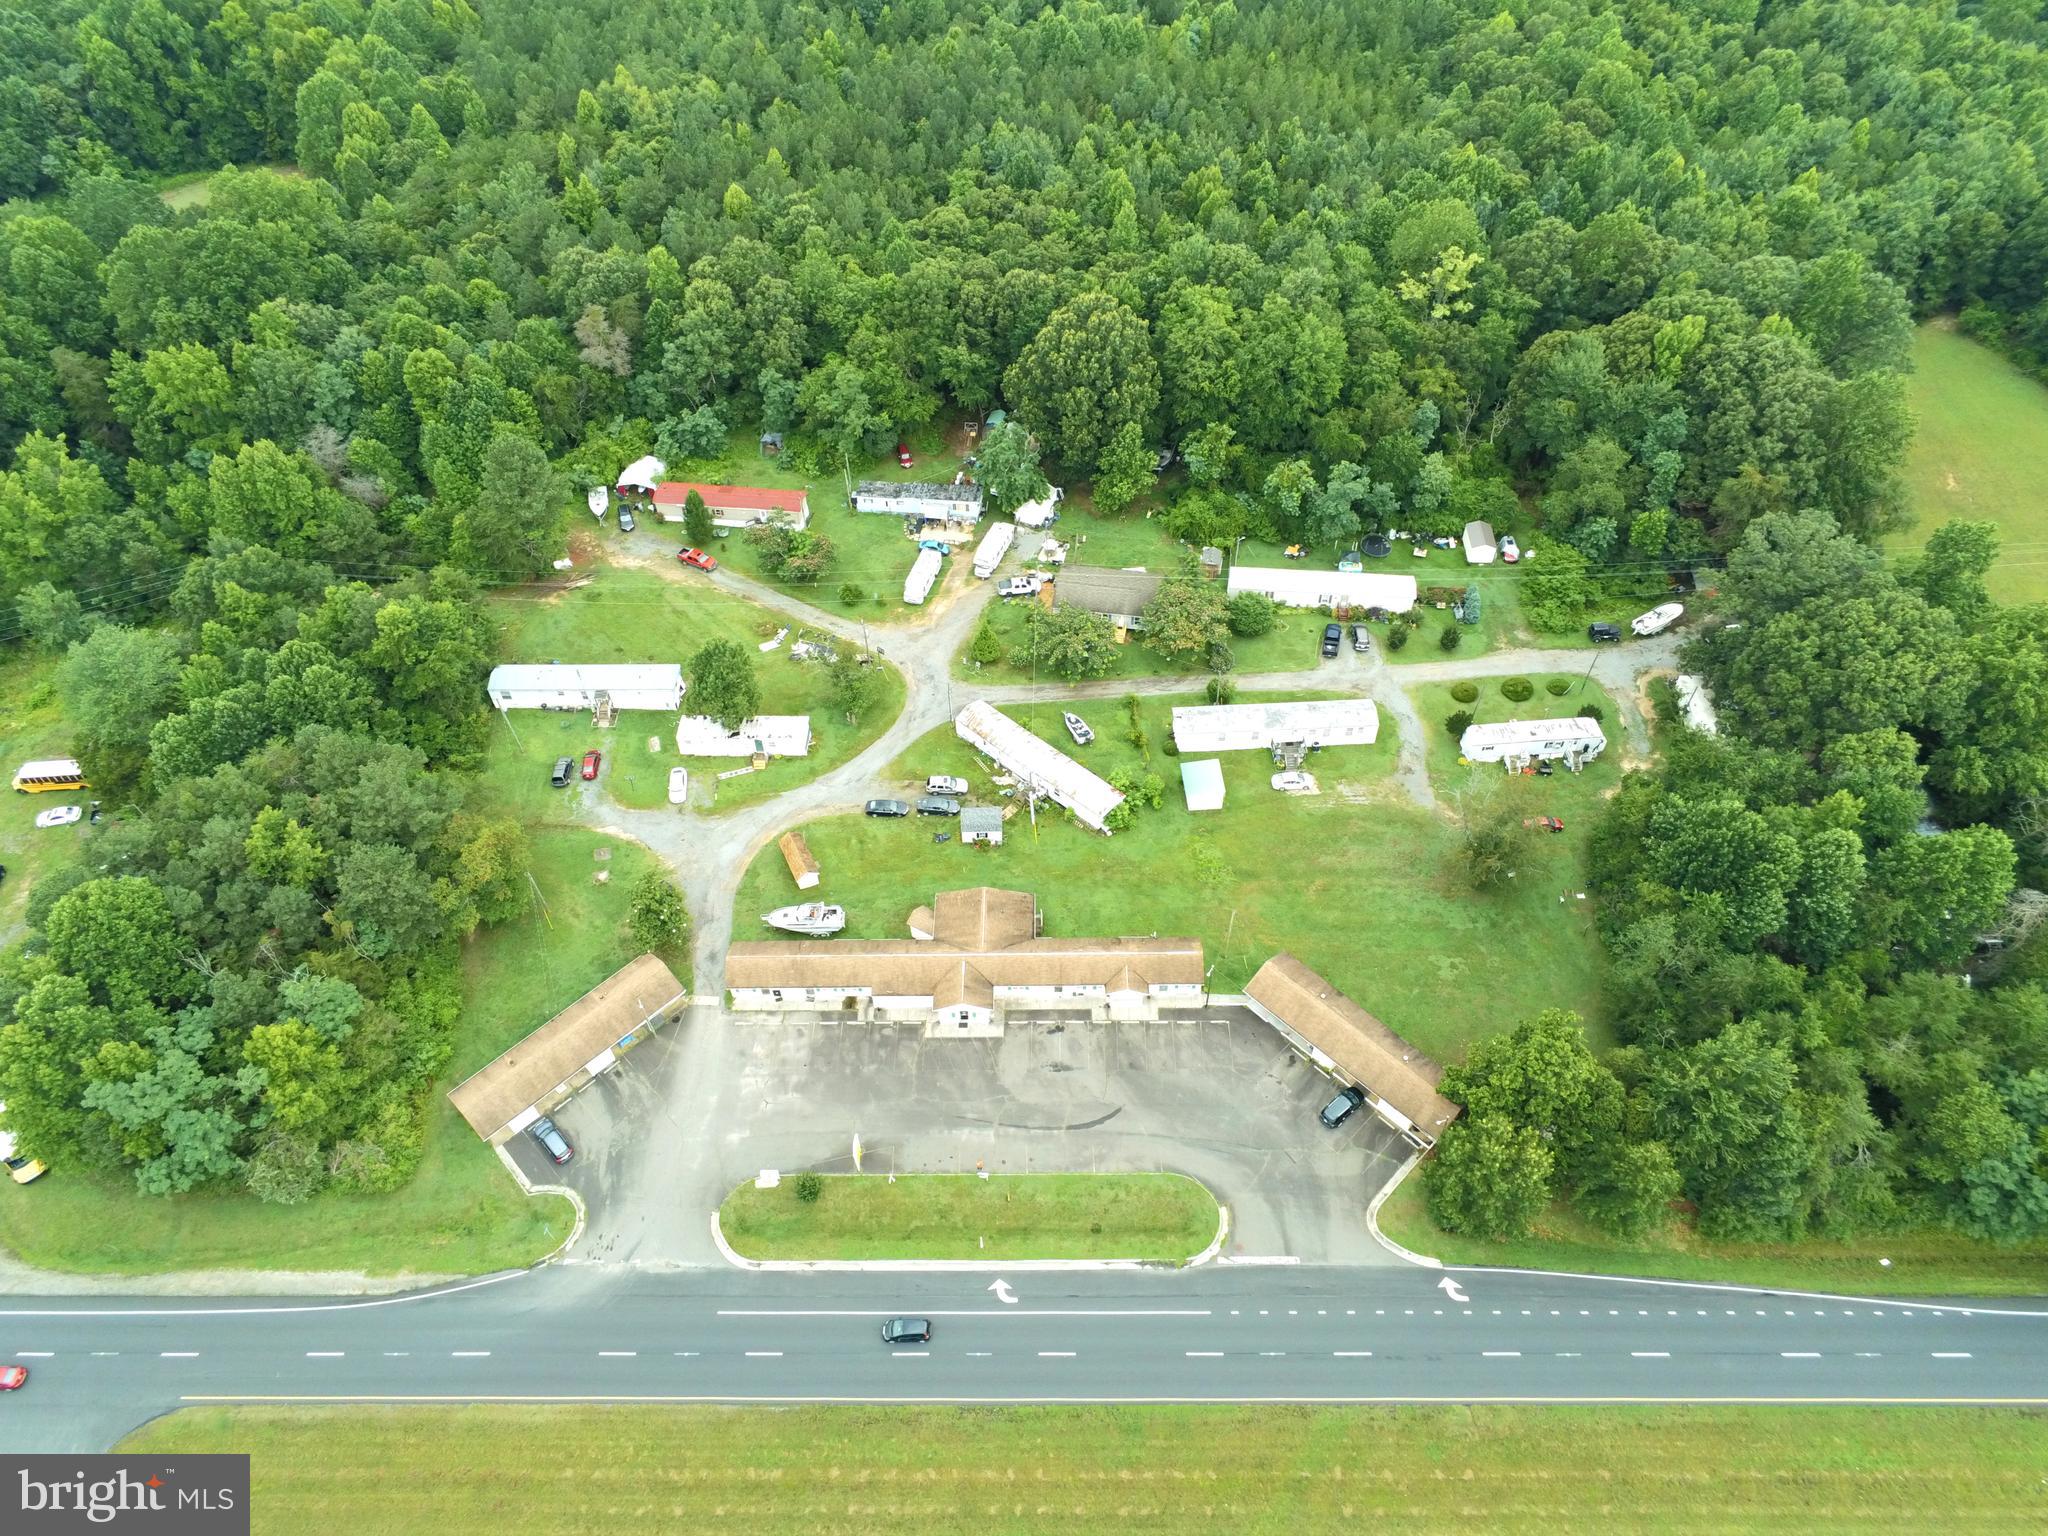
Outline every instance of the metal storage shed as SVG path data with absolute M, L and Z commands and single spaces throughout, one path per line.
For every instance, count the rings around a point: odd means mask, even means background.
M 1225 786 L 1220 760 L 1210 758 L 1181 762 L 1180 771 L 1187 809 L 1191 812 L 1223 809 L 1225 801 Z
M 1014 776 L 1029 792 L 1071 809 L 1084 826 L 1107 833 L 1104 820 L 1125 797 L 1096 774 L 980 699 L 964 707 L 956 718 L 956 734 L 976 750 L 981 751 Z
M 1468 563 L 1478 565 L 1495 563 L 1498 553 L 1498 545 L 1494 530 L 1488 522 L 1476 520 L 1466 524 L 1462 534 L 1463 549 Z
M 821 877 L 820 868 L 801 833 L 792 831 L 784 834 L 778 839 L 778 845 L 798 889 L 805 890 L 818 887 Z
M 1000 845 L 1003 840 L 1003 814 L 999 809 L 992 807 L 966 807 L 961 811 L 960 824 L 962 842 L 971 845 Z

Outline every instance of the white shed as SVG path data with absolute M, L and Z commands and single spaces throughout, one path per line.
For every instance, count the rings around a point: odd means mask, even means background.
M 494 709 L 594 709 L 603 694 L 617 710 L 678 710 L 686 687 L 680 664 L 549 664 L 502 664 L 491 671 L 486 687 Z
M 1310 747 L 1373 744 L 1378 736 L 1377 706 L 1369 699 L 1345 698 L 1326 700 L 1183 707 L 1172 709 L 1172 730 L 1176 747 L 1182 752 L 1268 749 L 1279 745 L 1298 744 Z
M 747 720 L 738 731 L 728 731 L 720 721 L 708 715 L 684 715 L 679 718 L 676 733 L 677 752 L 682 756 L 749 757 L 759 750 L 772 757 L 807 756 L 812 743 L 808 715 L 760 716 Z
M 902 599 L 908 604 L 921 605 L 934 587 L 942 570 L 945 556 L 936 549 L 920 549 L 905 580 Z
M 1490 524 L 1481 519 L 1466 523 L 1462 535 L 1462 544 L 1468 564 L 1483 565 L 1495 563 L 1498 553 L 1498 545 L 1494 530 Z
M 1231 597 L 1247 591 L 1263 593 L 1284 606 L 1325 609 L 1341 604 L 1356 608 L 1378 608 L 1399 613 L 1416 606 L 1419 585 L 1413 576 L 1376 572 L 1348 573 L 1328 570 L 1256 567 L 1237 565 L 1229 571 L 1227 591 Z
M 1460 755 L 1473 762 L 1502 762 L 1512 773 L 1539 761 L 1562 761 L 1574 772 L 1600 755 L 1607 743 L 1599 722 L 1588 717 L 1564 719 L 1496 722 L 1469 726 L 1460 738 Z
M 1001 713 L 986 701 L 976 700 L 962 709 L 956 719 L 956 734 L 970 746 L 988 756 L 1032 793 L 1069 808 L 1085 826 L 1107 833 L 1104 820 L 1124 799 L 1123 794 L 1069 756 Z
M 1180 771 L 1186 805 L 1190 812 L 1220 810 L 1224 807 L 1226 790 L 1220 759 L 1208 758 L 1180 763 Z

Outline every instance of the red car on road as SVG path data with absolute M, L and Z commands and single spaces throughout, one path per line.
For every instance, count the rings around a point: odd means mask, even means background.
M 717 566 L 716 560 L 698 548 L 685 548 L 679 552 L 678 559 L 686 565 L 707 572 L 715 570 Z
M 582 760 L 581 771 L 581 777 L 586 781 L 595 780 L 598 776 L 601 759 L 601 753 L 597 751 L 590 751 L 585 754 Z
M 17 1390 L 25 1384 L 30 1374 L 27 1367 L 19 1365 L 0 1366 L 0 1391 L 8 1391 Z

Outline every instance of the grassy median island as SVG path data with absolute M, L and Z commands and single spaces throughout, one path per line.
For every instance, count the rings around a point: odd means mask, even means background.
M 956 1259 L 1134 1259 L 1180 1262 L 1205 1249 L 1216 1238 L 1219 1218 L 1216 1201 L 1199 1182 L 1177 1174 L 1132 1174 L 922 1175 L 794 1176 L 766 1191 L 744 1184 L 727 1197 L 718 1214 L 726 1238 L 743 1257 L 767 1260 Z M 802 1199 L 806 1178 L 817 1179 L 815 1200 Z
M 339 1523 L 366 1536 L 496 1534 L 537 1508 L 570 1511 L 579 1534 L 705 1529 L 760 1533 L 1026 1536 L 1112 1529 L 1124 1536 L 1176 1536 L 1201 1528 L 1243 1533 L 1357 1532 L 1370 1516 L 1399 1517 L 1408 1528 L 1550 1535 L 1573 1529 L 1660 1533 L 1796 1529 L 1808 1533 L 1943 1529 L 1979 1533 L 2039 1530 L 2048 1417 L 2011 1411 L 1832 1408 L 1436 1408 L 1070 1407 L 996 1408 L 440 1407 L 188 1409 L 143 1426 L 118 1449 L 138 1453 L 249 1452 L 254 1528 L 271 1536 L 332 1532 Z

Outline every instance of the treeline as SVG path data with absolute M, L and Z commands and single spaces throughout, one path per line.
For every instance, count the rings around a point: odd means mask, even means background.
M 1595 1062 L 1573 1022 L 1550 1015 L 1478 1050 L 1443 1086 L 1469 1113 L 1446 1137 L 1429 1193 L 1440 1221 L 1493 1237 L 1522 1235 L 1559 1196 L 1617 1235 L 1634 1236 L 1668 1222 L 1681 1195 L 1708 1237 L 1768 1241 L 1946 1225 L 1976 1237 L 2008 1242 L 2048 1233 L 2048 902 L 2039 887 L 2048 864 L 2048 605 L 2001 609 L 1983 589 L 1997 547 L 1990 524 L 1949 524 L 1901 571 L 1818 513 L 1760 518 L 1731 556 L 1716 627 L 1689 643 L 1684 661 L 1711 684 L 1723 731 L 1668 736 L 1662 767 L 1628 775 L 1594 837 L 1592 865 L 1620 1048 Z

